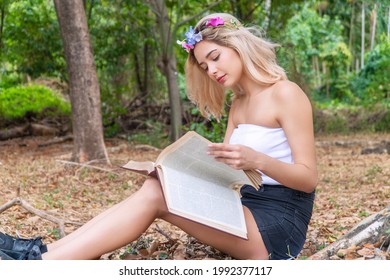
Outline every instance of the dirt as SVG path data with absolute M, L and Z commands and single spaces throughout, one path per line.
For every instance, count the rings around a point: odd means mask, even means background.
M 101 212 L 135 192 L 141 185 L 145 177 L 123 170 L 119 166 L 130 160 L 154 160 L 160 151 L 152 147 L 134 145 L 120 139 L 109 139 L 106 143 L 112 166 L 103 165 L 95 161 L 86 166 L 72 165 L 68 163 L 72 149 L 71 141 L 39 148 L 38 144 L 51 140 L 46 137 L 29 137 L 0 142 L 0 207 L 17 196 L 18 190 L 21 197 L 35 208 L 45 211 L 58 218 L 76 223 L 65 225 L 65 232 L 69 233 Z M 358 134 L 356 135 L 339 135 L 317 136 L 316 145 L 320 176 L 316 194 L 314 211 L 307 235 L 307 241 L 299 259 L 305 259 L 335 241 L 346 233 L 361 220 L 387 207 L 390 203 L 390 151 L 376 148 L 390 140 L 390 134 Z M 210 247 L 200 243 L 177 228 L 157 219 L 136 242 L 101 257 L 105 259 L 228 259 L 231 258 Z M 0 214 L 0 231 L 23 237 L 43 236 L 45 243 L 51 243 L 60 237 L 58 225 L 33 214 L 18 206 L 14 206 Z M 364 248 L 355 248 L 350 250 L 354 253 L 352 258 L 367 259 L 367 255 L 356 253 L 371 250 L 382 244 L 366 244 Z M 385 258 L 389 259 L 388 251 Z M 372 152 L 362 153 L 363 150 Z

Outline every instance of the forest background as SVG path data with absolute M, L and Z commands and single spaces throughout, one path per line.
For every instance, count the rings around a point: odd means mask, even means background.
M 116 1 L 93 0 L 84 2 L 101 94 L 101 107 L 105 138 L 123 134 L 131 140 L 146 142 L 156 146 L 166 145 L 170 140 L 169 136 L 170 114 L 178 114 L 169 108 L 170 90 L 165 75 L 167 60 L 175 58 L 168 66 L 173 69 L 180 95 L 179 130 L 195 130 L 214 141 L 221 140 L 224 122 L 205 121 L 188 101 L 185 90 L 184 67 L 186 54 L 175 41 L 183 39 L 186 31 L 202 14 L 220 11 L 232 13 L 245 23 L 258 25 L 263 29 L 267 38 L 282 45 L 278 50 L 279 63 L 287 70 L 289 78 L 301 86 L 313 102 L 315 109 L 315 133 L 370 131 L 389 131 L 390 77 L 389 1 L 315 1 L 144 1 L 126 0 Z M 0 51 L 0 126 L 6 128 L 23 120 L 34 118 L 38 120 L 46 118 L 48 113 L 70 118 L 70 107 L 68 95 L 68 77 L 60 30 L 53 1 L 1 0 Z M 167 30 L 161 30 L 160 14 L 154 2 L 166 6 Z M 47 90 L 62 93 L 60 99 Z
M 77 126 L 77 119 L 101 123 L 101 132 L 106 143 L 113 143 L 119 139 L 124 140 L 131 147 L 150 147 L 163 148 L 188 130 L 195 130 L 212 141 L 222 141 L 226 117 L 220 121 L 204 119 L 186 96 L 184 66 L 187 54 L 176 42 L 184 39 L 184 33 L 204 14 L 221 11 L 231 13 L 248 25 L 259 25 L 264 31 L 265 37 L 281 45 L 277 50 L 278 62 L 286 69 L 289 79 L 300 85 L 312 102 L 314 109 L 314 124 L 316 137 L 363 134 L 371 139 L 365 139 L 363 146 L 372 140 L 386 138 L 390 130 L 390 35 L 390 2 L 385 0 L 309 1 L 250 1 L 246 0 L 212 1 L 114 0 L 55 1 L 47 0 L 0 0 L 0 140 L 4 141 L 1 163 L 8 164 L 6 156 L 12 149 L 6 150 L 9 140 L 26 136 L 57 136 L 68 140 L 87 129 L 86 125 Z M 91 96 L 85 91 L 76 92 L 72 87 L 69 62 L 66 51 L 68 45 L 74 43 L 64 35 L 64 26 L 71 25 L 74 19 L 66 14 L 65 2 L 74 3 L 82 1 L 88 36 L 82 37 L 89 42 L 98 83 L 97 95 Z M 374 175 L 382 176 L 375 184 L 383 187 L 388 177 L 382 175 L 388 170 L 388 158 L 382 157 L 367 162 L 366 178 L 373 180 Z M 90 108 L 86 101 L 74 99 L 84 95 L 89 99 L 95 99 L 101 117 L 90 119 L 86 112 L 75 113 L 77 107 Z M 53 198 L 60 192 L 49 187 L 40 198 L 47 208 L 65 209 L 63 204 Z M 5 171 L 12 179 L 3 179 L 3 186 L 11 186 L 20 174 L 31 177 L 32 167 L 13 176 L 10 170 Z M 89 155 L 84 157 L 73 150 L 72 161 L 77 162 L 91 162 L 97 158 Z M 389 198 L 388 189 L 378 191 L 382 200 L 376 203 L 376 211 L 385 205 Z M 344 166 L 344 160 L 335 155 L 326 163 L 333 168 Z M 334 240 L 334 232 L 324 232 L 324 239 L 318 239 L 316 245 Z M 28 192 L 30 179 L 23 179 L 22 189 Z M 121 181 L 116 173 L 110 173 L 108 180 Z M 358 212 L 361 219 L 369 212 L 364 208 Z M 48 238 L 55 238 L 56 228 L 48 233 Z M 64 169 L 51 177 L 63 176 Z M 151 150 L 148 156 L 156 156 L 156 150 Z M 332 199 L 326 201 L 328 207 L 332 206 Z M 92 146 L 88 140 L 81 140 L 86 145 Z M 354 138 L 353 145 L 362 143 Z M 27 145 L 23 141 L 17 145 L 23 147 Z M 320 155 L 327 156 L 326 148 Z M 351 169 L 346 169 L 343 176 L 348 173 Z M 350 225 L 337 232 L 345 231 Z M 140 181 L 133 178 L 133 184 Z M 43 167 L 48 163 L 40 162 Z M 83 70 L 83 63 L 78 69 Z

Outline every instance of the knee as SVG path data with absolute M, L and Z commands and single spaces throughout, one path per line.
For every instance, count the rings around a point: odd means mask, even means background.
M 146 180 L 145 181 L 139 192 L 143 197 L 145 203 L 150 203 L 153 205 L 160 205 L 160 204 L 165 206 L 165 201 L 160 183 L 157 179 L 151 178 L 150 178 Z

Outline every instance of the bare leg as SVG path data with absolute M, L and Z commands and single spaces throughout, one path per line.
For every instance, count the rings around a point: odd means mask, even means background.
M 181 228 L 188 233 L 201 241 L 214 247 L 237 258 L 248 259 L 266 259 L 268 255 L 251 213 L 245 208 L 244 211 L 246 216 L 249 239 L 245 240 L 213 229 L 174 215 L 170 214 L 167 210 L 164 198 L 158 181 L 153 179 L 147 179 L 140 190 L 124 201 L 109 209 L 96 217 L 73 233 L 49 246 L 49 251 L 43 255 L 43 259 L 94 259 L 99 257 L 103 254 L 121 247 L 137 239 L 151 224 L 157 218 L 161 218 Z
M 247 226 L 248 236 L 247 240 L 225 233 L 207 226 L 202 225 L 188 220 L 184 218 L 168 213 L 161 218 L 177 226 L 203 243 L 211 246 L 237 259 L 268 259 L 269 255 L 255 221 L 249 209 L 244 206 L 244 212 Z
M 55 242 L 47 245 L 48 250 L 53 250 L 67 243 L 81 235 L 99 221 L 114 211 L 123 204 L 124 204 L 131 198 L 129 197 L 121 202 L 109 208 L 100 214 L 89 221 L 78 229 Z
M 63 239 L 56 242 L 51 246 L 48 247 L 48 252 L 42 255 L 43 259 L 94 259 L 99 257 L 103 254 L 121 247 L 137 239 L 150 225 L 160 214 L 161 208 L 164 204 L 161 201 L 161 193 L 154 191 L 159 189 L 159 184 L 157 180 L 149 179 L 144 184 L 140 190 L 124 201 L 107 210 L 74 232 Z

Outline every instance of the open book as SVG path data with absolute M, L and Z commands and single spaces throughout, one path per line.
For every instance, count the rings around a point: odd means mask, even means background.
M 261 184 L 261 174 L 255 170 L 242 171 L 234 169 L 223 163 L 216 161 L 213 156 L 207 154 L 209 141 L 195 132 L 190 131 L 162 151 L 155 162 L 143 162 L 129 161 L 123 168 L 142 174 L 156 177 L 160 180 L 168 209 L 172 213 L 240 237 L 247 239 L 247 231 L 242 206 L 238 192 L 232 188 L 236 185 L 249 184 L 256 188 Z

